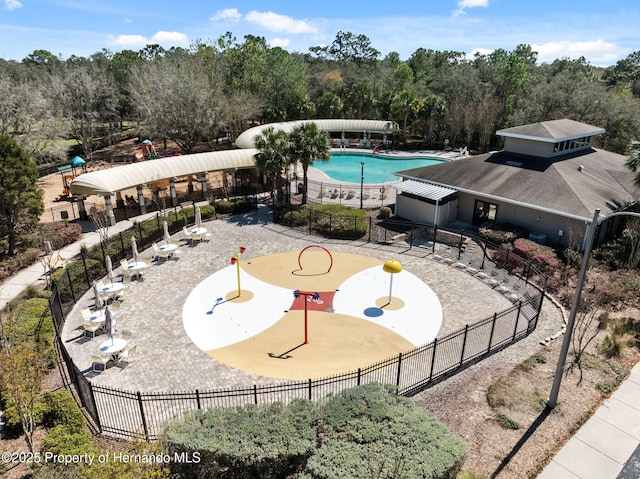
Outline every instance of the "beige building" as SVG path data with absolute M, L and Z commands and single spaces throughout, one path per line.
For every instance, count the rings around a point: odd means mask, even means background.
M 633 174 L 625 165 L 627 157 L 592 147 L 595 135 L 604 133 L 605 129 L 566 119 L 531 124 L 500 130 L 495 133 L 505 138 L 504 150 L 452 161 L 437 165 L 398 172 L 403 181 L 397 185 L 396 215 L 420 223 L 443 226 L 456 221 L 478 226 L 488 221 L 494 221 L 519 225 L 531 231 L 531 239 L 542 243 L 581 247 L 595 210 L 600 208 L 602 217 L 629 206 L 637 201 L 639 192 L 633 183 Z M 602 222 L 598 238 L 599 242 L 618 229 L 619 217 Z

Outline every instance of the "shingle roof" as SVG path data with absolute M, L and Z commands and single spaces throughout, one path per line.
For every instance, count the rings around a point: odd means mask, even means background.
M 551 159 L 533 157 L 504 152 L 482 155 L 430 166 L 397 172 L 397 176 L 425 180 L 464 191 L 487 195 L 556 211 L 583 218 L 590 219 L 595 209 L 600 208 L 604 214 L 615 209 L 620 205 L 637 200 L 639 193 L 633 182 L 633 174 L 625 166 L 626 157 L 602 150 L 591 149 L 586 151 Z
M 520 138 L 526 138 L 546 142 L 555 142 L 564 140 L 596 135 L 604 133 L 606 130 L 598 127 L 568 119 L 546 121 L 518 126 L 497 131 L 495 135 Z

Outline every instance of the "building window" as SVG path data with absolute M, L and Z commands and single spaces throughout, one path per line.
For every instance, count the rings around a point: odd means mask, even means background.
M 496 221 L 498 205 L 484 201 L 480 200 L 476 200 L 475 203 L 472 221 L 472 225 L 479 226 L 488 221 Z

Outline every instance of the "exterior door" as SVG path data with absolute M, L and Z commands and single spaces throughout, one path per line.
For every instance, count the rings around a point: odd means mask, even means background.
M 495 221 L 497 216 L 497 210 L 498 206 L 495 204 L 480 200 L 476 200 L 475 203 L 473 216 L 472 221 L 473 226 L 479 226 L 488 221 Z

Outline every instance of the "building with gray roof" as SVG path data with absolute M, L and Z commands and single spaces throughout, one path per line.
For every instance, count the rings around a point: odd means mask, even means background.
M 397 185 L 396 215 L 418 222 L 443 226 L 456 220 L 478 226 L 488 221 L 511 223 L 527 228 L 532 232 L 532 239 L 550 244 L 580 246 L 595 209 L 600 209 L 603 216 L 637 202 L 639 191 L 633 183 L 633 174 L 625 165 L 627 157 L 592 147 L 594 135 L 604 133 L 604 129 L 571 120 L 564 119 L 543 122 L 500 130 L 495 133 L 505 138 L 504 150 L 457 160 L 433 166 L 396 172 L 404 181 Z M 603 240 L 611 230 L 619 227 L 614 219 L 603 223 L 598 239 Z

